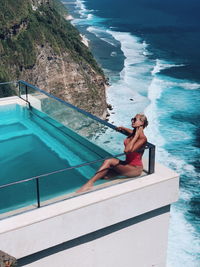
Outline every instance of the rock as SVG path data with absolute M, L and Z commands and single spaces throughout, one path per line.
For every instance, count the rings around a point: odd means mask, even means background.
M 107 104 L 107 108 L 110 110 L 113 110 L 113 108 L 111 104 Z
M 107 76 L 105 79 L 105 85 L 110 86 L 109 79 Z
M 16 263 L 17 265 L 17 260 L 13 257 L 6 253 L 0 250 L 0 266 L 3 267 L 13 267 L 17 266 Z

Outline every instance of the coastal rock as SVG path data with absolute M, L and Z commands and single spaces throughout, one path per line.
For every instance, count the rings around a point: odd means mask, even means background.
M 0 250 L 0 267 L 13 267 L 17 266 L 16 263 L 17 265 L 17 260 L 13 257 L 6 253 Z
M 107 107 L 109 110 L 113 110 L 113 109 L 112 105 L 107 103 Z

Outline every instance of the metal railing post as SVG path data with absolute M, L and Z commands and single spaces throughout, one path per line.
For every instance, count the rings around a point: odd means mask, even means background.
M 149 159 L 148 170 L 148 174 L 150 174 L 154 173 L 155 169 L 155 145 L 151 144 L 149 144 Z
M 26 97 L 26 102 L 28 102 L 28 94 L 27 85 L 25 85 L 25 89 Z
M 40 208 L 40 193 L 39 182 L 39 178 L 36 178 L 36 186 L 37 198 L 38 208 Z
M 21 84 L 19 80 L 18 83 L 18 95 L 21 99 Z

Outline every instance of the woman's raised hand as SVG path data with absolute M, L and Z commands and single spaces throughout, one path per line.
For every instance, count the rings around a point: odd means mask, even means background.
M 143 127 L 141 126 L 139 127 L 137 127 L 136 130 L 135 136 L 139 137 L 140 135 L 143 131 Z
M 120 132 L 121 131 L 125 130 L 124 129 L 124 127 L 120 126 L 118 127 L 116 127 L 115 130 Z

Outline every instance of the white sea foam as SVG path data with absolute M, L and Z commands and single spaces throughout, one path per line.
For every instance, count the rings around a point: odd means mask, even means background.
M 159 111 L 157 105 L 157 99 L 159 99 L 162 93 L 162 89 L 160 80 L 154 77 L 148 89 L 148 99 L 150 100 L 150 104 L 147 107 L 144 112 L 148 118 L 149 124 L 149 126 L 146 131 L 149 141 L 153 143 L 158 146 L 163 146 L 165 143 L 165 141 L 160 132 L 159 122 L 158 117 L 159 119 Z
M 76 8 L 81 16 L 82 16 L 86 15 L 84 14 L 87 13 L 87 10 L 84 4 L 84 1 L 78 0 L 76 2 Z
M 146 59 L 143 54 L 144 47 L 139 38 L 133 36 L 129 33 L 123 32 L 117 32 L 109 30 L 106 31 L 110 34 L 117 40 L 121 43 L 121 48 L 126 58 L 125 63 L 125 67 L 129 67 L 131 64 L 135 64 L 140 63 L 146 60 Z
M 143 91 L 147 91 L 148 85 L 147 85 L 149 81 L 147 79 L 146 81 L 146 85 L 144 80 L 142 77 L 144 74 L 149 72 L 149 71 L 152 67 L 151 62 L 147 61 L 146 58 L 143 53 L 145 48 L 143 44 L 141 42 L 139 38 L 133 36 L 129 33 L 123 32 L 118 32 L 107 30 L 107 32 L 113 36 L 120 44 L 121 46 L 121 50 L 122 50 L 125 57 L 124 63 L 124 67 L 120 74 L 121 79 L 124 83 L 126 89 L 127 86 L 127 91 L 134 91 L 140 93 Z
M 168 78 L 165 82 L 167 86 L 177 86 L 181 87 L 185 89 L 191 90 L 195 90 L 200 88 L 200 84 L 193 82 L 185 80 L 177 79 L 168 77 Z M 164 61 L 165 60 L 156 59 L 155 61 L 155 65 L 152 71 L 151 72 L 152 75 L 154 76 L 160 73 L 160 71 L 174 67 L 181 67 L 185 65 L 183 64 L 175 64 Z
M 87 28 L 87 32 L 88 31 L 94 34 L 95 36 L 108 43 L 111 44 L 111 45 L 116 47 L 117 45 L 114 41 L 114 39 L 110 37 L 107 33 L 106 35 L 106 31 L 105 28 L 101 27 L 103 28 L 95 26 L 90 26 Z
M 145 86 L 143 77 L 144 73 L 148 73 L 152 67 L 151 63 L 147 62 L 145 57 L 144 52 L 148 45 L 146 43 L 142 43 L 139 38 L 133 36 L 129 33 L 110 31 L 112 30 L 106 30 L 107 38 L 105 38 L 105 28 L 97 26 L 90 26 L 86 29 L 91 32 L 101 39 L 115 46 L 118 41 L 118 45 L 120 44 L 122 50 L 125 57 L 124 67 L 120 74 L 120 81 L 114 82 L 107 90 L 107 94 L 108 102 L 113 104 L 113 111 L 110 117 L 110 121 L 115 123 L 126 123 L 128 126 L 130 123 L 129 119 L 133 114 L 138 112 L 142 112 L 149 102 L 147 98 L 141 94 L 142 90 L 146 95 L 149 82 L 147 78 Z M 126 114 L 127 121 L 124 122 L 124 115 Z
M 148 98 L 150 101 L 150 103 L 144 111 L 147 116 L 149 121 L 149 125 L 147 129 L 146 128 L 146 133 L 148 137 L 149 142 L 155 144 L 157 148 L 156 151 L 156 160 L 172 168 L 179 173 L 186 174 L 187 172 L 189 176 L 195 176 L 195 168 L 190 164 L 181 159 L 170 154 L 163 148 L 166 143 L 166 141 L 162 133 L 162 128 L 160 124 L 159 118 L 160 118 L 162 114 L 166 112 L 166 109 L 158 106 L 157 102 L 161 97 L 163 92 L 165 92 L 168 87 L 172 87 L 182 86 L 182 84 L 176 80 L 174 81 L 169 81 L 161 78 L 163 76 L 156 76 L 154 74 L 150 85 L 148 89 Z M 186 123 L 179 128 L 181 129 L 176 129 L 174 134 L 170 127 L 168 130 L 173 141 L 179 141 L 180 137 L 185 140 L 193 138 L 191 131 L 192 125 L 190 129 Z M 170 64 L 166 64 L 162 63 L 162 69 L 164 69 L 165 64 L 167 69 Z
M 88 20 L 90 20 L 94 18 L 94 15 L 90 14 L 88 14 L 87 17 Z
M 185 65 L 183 64 L 175 64 L 171 63 L 158 59 L 156 59 L 156 63 L 153 70 L 152 70 L 151 74 L 154 75 L 158 73 L 162 70 L 167 69 L 174 67 L 180 67 Z
M 196 83 L 194 83 L 187 81 L 189 82 L 180 82 L 179 85 L 183 88 L 189 90 L 195 90 L 200 89 L 200 84 Z
M 173 205 L 172 204 L 171 210 L 170 229 L 169 233 L 168 256 L 167 267 L 199 267 L 199 262 L 197 258 L 193 255 L 198 255 L 200 250 L 200 244 L 199 240 L 198 235 L 194 236 L 190 234 L 195 231 L 194 230 L 192 226 L 185 220 L 182 210 L 181 210 Z
M 193 165 L 189 164 L 184 160 L 179 158 L 180 157 L 173 156 L 169 153 L 162 147 L 158 145 L 157 147 L 156 145 L 156 161 L 157 161 L 169 167 L 174 169 L 177 173 L 186 175 L 192 177 L 196 176 L 196 174 L 195 169 Z M 154 144 L 156 144 L 155 142 Z M 158 138 L 159 140 L 159 137 Z
M 144 81 L 143 76 L 144 74 L 149 72 L 152 67 L 151 62 L 147 62 L 145 57 L 143 53 L 147 46 L 147 44 L 141 42 L 139 38 L 133 36 L 129 33 L 122 32 L 118 32 L 107 30 L 107 34 L 108 33 L 113 36 L 113 38 L 119 42 L 122 50 L 125 57 L 124 63 L 124 67 L 120 74 L 120 81 L 113 83 L 111 87 L 108 88 L 107 92 L 108 102 L 113 104 L 115 114 L 111 114 L 110 120 L 120 124 L 124 124 L 130 125 L 129 119 L 135 113 L 142 112 L 148 104 L 149 100 L 141 92 L 147 95 L 147 91 L 149 84 L 149 80 Z
M 87 9 L 84 3 L 86 1 L 78 0 L 76 2 L 76 7 L 77 13 L 78 13 L 80 18 L 72 20 L 72 24 L 77 25 L 89 25 L 97 23 L 100 23 L 106 20 L 100 17 L 96 16 L 93 14 L 94 10 Z
M 180 87 L 187 90 L 195 90 L 200 89 L 200 84 L 198 83 L 192 82 L 188 80 L 179 79 L 170 77 L 163 76 L 159 75 L 160 80 L 161 80 L 165 83 L 165 87 Z M 162 70 L 169 69 L 173 67 L 181 67 L 185 65 L 183 64 L 176 64 L 165 61 L 164 60 L 156 59 L 154 65 L 153 70 L 152 68 L 151 75 L 153 76 L 157 76 Z M 145 54 L 146 52 L 143 54 L 148 55 L 148 52 Z M 148 47 L 146 44 L 144 45 L 147 47 Z

